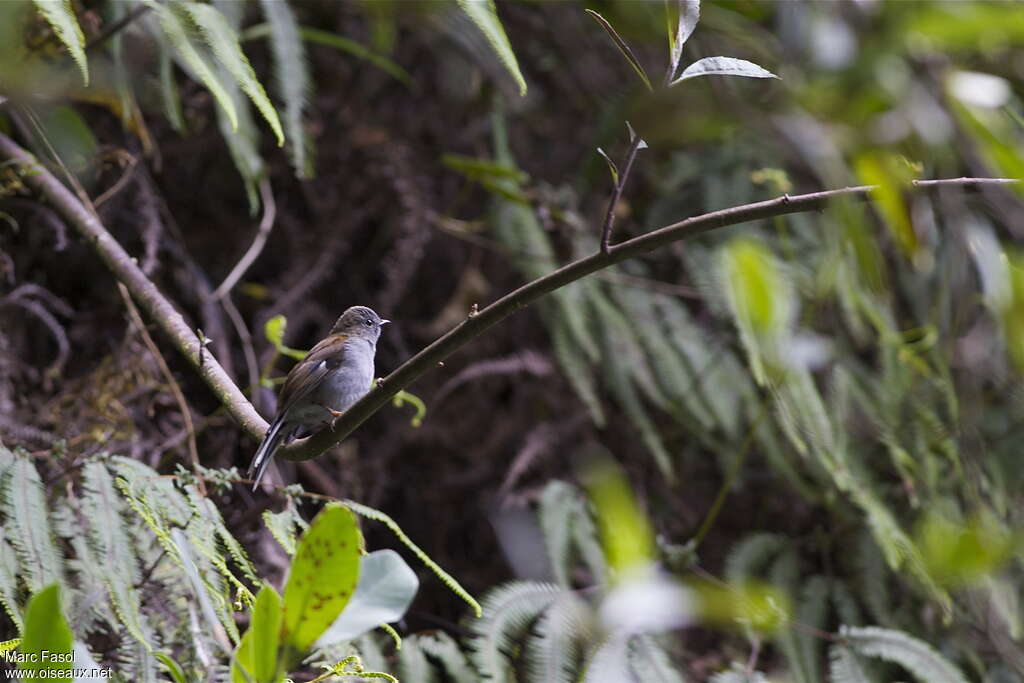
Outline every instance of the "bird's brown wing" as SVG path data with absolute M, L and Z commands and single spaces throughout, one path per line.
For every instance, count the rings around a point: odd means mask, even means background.
M 346 335 L 331 335 L 320 342 L 307 354 L 306 358 L 293 367 L 286 378 L 279 397 L 278 414 L 284 414 L 293 406 L 317 387 L 330 372 L 340 366 L 344 360 Z

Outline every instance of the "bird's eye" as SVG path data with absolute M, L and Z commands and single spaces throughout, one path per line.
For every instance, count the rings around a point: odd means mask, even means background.
M 365 318 L 364 323 L 367 327 L 372 327 L 373 325 L 372 320 L 368 319 L 366 319 Z

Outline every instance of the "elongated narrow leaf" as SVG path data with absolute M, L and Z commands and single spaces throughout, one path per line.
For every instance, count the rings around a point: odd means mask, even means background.
M 525 95 L 527 91 L 527 85 L 519 67 L 518 63 L 499 18 L 493 0 L 458 0 L 458 4 L 467 15 L 476 25 L 486 37 L 492 48 L 516 82 L 519 88 L 520 95 Z
M 350 601 L 358 581 L 361 539 L 355 515 L 343 505 L 332 504 L 325 507 L 313 521 L 299 543 L 284 591 L 284 639 L 289 651 L 285 664 L 289 667 L 297 662 L 330 626 Z
M 248 683 L 247 675 L 256 683 L 275 683 L 279 678 L 279 666 L 278 655 L 282 618 L 282 598 L 273 587 L 265 584 L 257 596 L 249 629 L 244 635 L 236 651 L 232 665 L 232 683 Z
M 644 83 L 648 90 L 653 91 L 652 84 L 643 67 L 631 49 L 625 41 L 605 18 L 594 10 L 586 9 L 585 11 L 604 29 L 620 52 Z
M 683 46 L 695 29 L 700 17 L 700 0 L 677 0 L 679 14 L 675 34 L 670 33 L 671 64 L 673 68 L 673 74 L 679 63 L 682 55 Z
M 26 661 L 19 663 L 20 670 L 32 673 L 27 676 L 30 680 L 37 680 L 64 681 L 71 683 L 73 660 L 72 661 L 73 639 L 72 633 L 62 611 L 59 585 L 52 584 L 34 595 L 29 602 L 25 617 L 25 626 L 22 641 L 18 649 Z
M 197 49 L 189 37 L 186 25 L 171 6 L 154 2 L 153 7 L 158 14 L 160 25 L 167 39 L 178 55 L 182 62 L 211 93 L 227 115 L 233 129 L 237 129 L 238 123 L 237 113 L 232 99 L 211 66 Z
M 312 176 L 312 162 L 309 155 L 310 147 L 303 123 L 303 114 L 311 92 L 311 82 L 308 63 L 298 24 L 288 3 L 277 0 L 261 0 L 261 8 L 269 24 L 271 32 L 271 47 L 274 57 L 275 90 L 285 105 L 285 126 L 289 143 L 289 150 L 293 166 L 298 176 L 304 178 Z
M 776 75 L 753 63 L 745 60 L 735 58 L 718 56 L 700 59 L 687 67 L 669 86 L 674 86 L 686 80 L 702 76 L 716 75 L 739 76 L 751 78 L 778 78 Z
M 240 46 L 237 34 L 218 10 L 212 6 L 193 2 L 184 2 L 179 5 L 192 19 L 199 28 L 216 58 L 250 99 L 273 130 L 279 146 L 284 144 L 284 133 L 276 112 Z
M 34 0 L 36 7 L 51 26 L 59 39 L 65 45 L 80 71 L 85 85 L 89 85 L 89 75 L 85 49 L 85 39 L 74 12 L 71 0 Z

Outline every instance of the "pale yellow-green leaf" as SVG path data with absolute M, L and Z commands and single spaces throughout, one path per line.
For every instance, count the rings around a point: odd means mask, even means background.
M 76 17 L 71 0 L 34 0 L 36 7 L 51 26 L 57 36 L 67 48 L 80 71 L 85 85 L 89 85 L 89 75 L 85 49 L 85 39 Z
M 525 95 L 527 91 L 527 85 L 519 67 L 518 63 L 499 18 L 493 0 L 458 0 L 458 4 L 467 15 L 476 25 L 480 29 L 507 70 L 516 82 L 519 88 L 520 95 Z
M 284 134 L 277 114 L 240 46 L 237 34 L 218 10 L 212 6 L 193 2 L 185 2 L 178 5 L 188 14 L 198 27 L 217 60 L 231 76 L 250 99 L 273 130 L 279 146 L 284 144 Z

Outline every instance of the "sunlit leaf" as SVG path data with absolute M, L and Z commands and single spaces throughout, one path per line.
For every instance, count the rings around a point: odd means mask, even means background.
M 693 586 L 696 595 L 697 611 L 700 619 L 713 624 L 736 628 L 748 628 L 760 634 L 770 635 L 790 623 L 792 612 L 791 602 L 787 596 L 779 590 L 769 585 L 757 582 L 746 582 L 741 584 L 724 586 L 707 583 L 701 583 Z
M 223 15 L 213 6 L 192 2 L 183 2 L 176 5 L 188 14 L 198 27 L 218 61 L 247 95 L 270 126 L 276 136 L 278 145 L 284 145 L 284 134 L 277 114 L 239 44 L 237 34 L 228 23 Z
M 600 462 L 588 472 L 587 489 L 596 508 L 600 534 L 609 566 L 621 579 L 624 573 L 648 567 L 653 559 L 654 539 L 648 520 L 635 499 L 623 472 L 609 462 Z
M 359 577 L 360 552 L 362 541 L 355 516 L 345 505 L 329 504 L 318 514 L 300 540 L 295 554 L 284 591 L 283 640 L 288 652 L 285 658 L 285 667 L 290 668 L 298 662 L 336 619 L 351 599 Z
M 38 10 L 52 27 L 56 35 L 66 47 L 79 69 L 85 85 L 89 85 L 89 75 L 85 47 L 85 40 L 74 11 L 72 0 L 33 0 Z
M 18 648 L 19 653 L 26 656 L 18 666 L 19 670 L 29 672 L 29 678 L 71 682 L 72 678 L 73 659 L 71 654 L 73 649 L 73 636 L 62 610 L 59 584 L 52 584 L 33 595 L 29 602 L 25 614 L 22 641 Z
M 485 36 L 494 51 L 519 87 L 519 95 L 525 95 L 527 91 L 527 85 L 521 72 L 516 58 L 498 16 L 493 0 L 458 0 L 458 4 Z
M 282 617 L 282 600 L 277 591 L 268 585 L 264 585 L 257 596 L 249 629 L 244 635 L 236 651 L 232 664 L 232 683 L 247 683 L 247 676 L 251 677 L 255 683 L 274 683 L 280 678 L 278 656 Z
M 674 33 L 670 28 L 669 34 L 670 44 L 671 64 L 673 68 L 673 78 L 680 62 L 684 45 L 695 29 L 700 19 L 700 0 L 676 0 L 678 12 L 678 19 Z
M 752 78 L 778 78 L 778 76 L 751 62 L 735 58 L 719 56 L 703 58 L 685 68 L 679 76 L 671 82 L 670 86 L 676 85 L 686 80 L 697 77 L 714 75 L 737 76 Z
M 876 186 L 871 194 L 893 237 L 906 256 L 913 258 L 918 251 L 918 240 L 910 219 L 909 212 L 903 198 L 902 191 L 912 178 L 910 169 L 891 156 L 880 153 L 868 152 L 861 155 L 856 159 L 855 166 L 859 177 L 863 183 Z
M 175 7 L 154 2 L 151 6 L 158 14 L 160 25 L 169 42 L 181 59 L 183 64 L 187 66 L 211 93 L 227 115 L 232 127 L 237 128 L 238 123 L 237 114 L 234 103 L 211 66 L 193 44 L 188 34 L 188 29 Z

